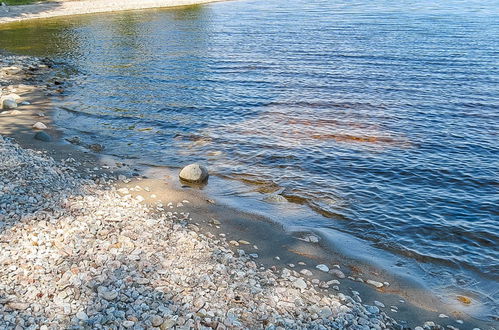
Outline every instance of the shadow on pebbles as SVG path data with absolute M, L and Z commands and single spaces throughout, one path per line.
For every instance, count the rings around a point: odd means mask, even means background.
M 320 292 L 316 285 L 293 270 L 273 271 L 259 265 L 257 259 L 241 250 L 233 252 L 226 241 L 207 232 L 203 234 L 187 214 L 157 213 L 130 196 L 121 196 L 113 185 L 114 179 L 103 173 L 91 179 L 80 177 L 73 159 L 57 162 L 40 152 L 23 149 L 9 139 L 0 137 L 0 328 L 36 329 L 85 328 L 212 328 L 339 328 L 370 329 L 401 328 L 375 306 L 364 305 L 345 295 Z

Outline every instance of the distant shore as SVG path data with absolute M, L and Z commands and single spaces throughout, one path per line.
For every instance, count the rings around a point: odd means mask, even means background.
M 0 6 L 0 24 L 36 19 L 97 13 L 155 8 L 161 8 L 183 6 L 194 5 L 220 1 L 220 0 L 122 0 L 115 0 L 111 1 L 103 0 L 80 0 L 78 1 L 52 1 L 26 5 L 6 6 Z

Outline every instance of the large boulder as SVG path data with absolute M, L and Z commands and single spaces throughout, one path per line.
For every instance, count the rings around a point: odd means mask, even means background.
M 209 174 L 207 169 L 203 166 L 198 164 L 191 164 L 186 166 L 180 171 L 179 175 L 180 179 L 187 182 L 196 183 L 201 183 L 205 182 L 208 178 Z

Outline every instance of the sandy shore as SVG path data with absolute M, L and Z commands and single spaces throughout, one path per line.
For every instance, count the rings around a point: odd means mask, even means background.
M 438 329 L 440 323 L 451 329 L 489 328 L 463 315 L 452 315 L 443 310 L 429 310 L 404 301 L 403 293 L 416 297 L 418 293 L 398 285 L 375 270 L 363 269 L 361 265 L 351 265 L 322 249 L 316 238 L 299 239 L 285 234 L 263 218 L 234 210 L 211 200 L 199 190 L 186 188 L 178 183 L 176 170 L 141 168 L 132 163 L 91 152 L 90 146 L 61 143 L 62 136 L 51 120 L 52 105 L 49 100 L 64 93 L 64 83 L 53 71 L 51 62 L 30 58 L 4 57 L 0 63 L 0 83 L 3 95 L 14 93 L 21 95 L 18 108 L 0 110 L 0 135 L 12 137 L 17 143 L 1 137 L 0 146 L 0 328 L 47 326 L 51 328 L 151 327 L 244 328 L 333 328 L 378 329 L 422 326 L 427 329 Z M 43 122 L 53 142 L 35 141 L 32 125 L 38 121 Z
M 156 8 L 183 6 L 201 4 L 219 1 L 221 0 L 114 0 L 110 1 L 106 0 L 84 0 L 80 1 L 51 1 L 28 5 L 0 7 L 0 24 L 5 23 L 27 20 L 63 16 L 77 15 L 95 13 Z

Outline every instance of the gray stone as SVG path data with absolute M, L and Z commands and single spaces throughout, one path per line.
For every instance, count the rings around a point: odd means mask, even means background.
M 156 315 L 153 315 L 150 320 L 152 325 L 152 326 L 157 327 L 159 327 L 162 323 L 163 325 L 163 320 L 160 316 Z
M 366 283 L 371 285 L 377 288 L 379 288 L 383 287 L 383 283 L 377 281 L 371 280 L 367 280 Z
M 197 183 L 201 183 L 205 182 L 208 178 L 209 174 L 208 175 L 208 171 L 204 166 L 197 164 L 190 164 L 183 168 L 179 174 L 180 179 L 188 182 Z
M 319 316 L 322 318 L 327 318 L 332 315 L 332 312 L 330 308 L 329 307 L 326 307 L 322 308 L 319 312 Z
M 296 288 L 301 289 L 305 289 L 307 288 L 307 284 L 306 283 L 303 279 L 299 278 L 297 279 L 293 282 L 293 286 Z
M 7 98 L 2 100 L 2 109 L 13 109 L 18 107 L 17 102 L 12 98 Z
M 169 318 L 164 321 L 160 327 L 161 330 L 164 330 L 173 328 L 173 325 L 174 327 L 176 323 L 175 319 L 171 318 Z
M 330 270 L 330 273 L 341 279 L 345 278 L 345 274 L 341 271 L 338 269 L 334 269 Z
M 368 313 L 373 314 L 378 314 L 380 311 L 378 307 L 374 306 L 366 305 L 365 307 Z
M 76 316 L 79 320 L 86 321 L 88 320 L 88 318 L 87 314 L 83 311 L 80 311 L 76 313 Z
M 37 132 L 34 137 L 37 141 L 38 140 L 45 142 L 50 142 L 52 141 L 52 137 L 47 133 L 43 131 L 39 131 L 41 132 Z
M 122 325 L 123 325 L 124 328 L 130 328 L 134 326 L 135 322 L 131 321 L 130 321 L 126 320 L 128 321 L 123 321 Z
M 324 272 L 328 272 L 329 271 L 329 267 L 323 264 L 320 264 L 316 266 L 316 268 Z
M 98 290 L 99 296 L 109 301 L 116 299 L 118 295 L 118 292 L 114 291 L 109 291 L 107 288 L 103 287 L 99 287 Z

